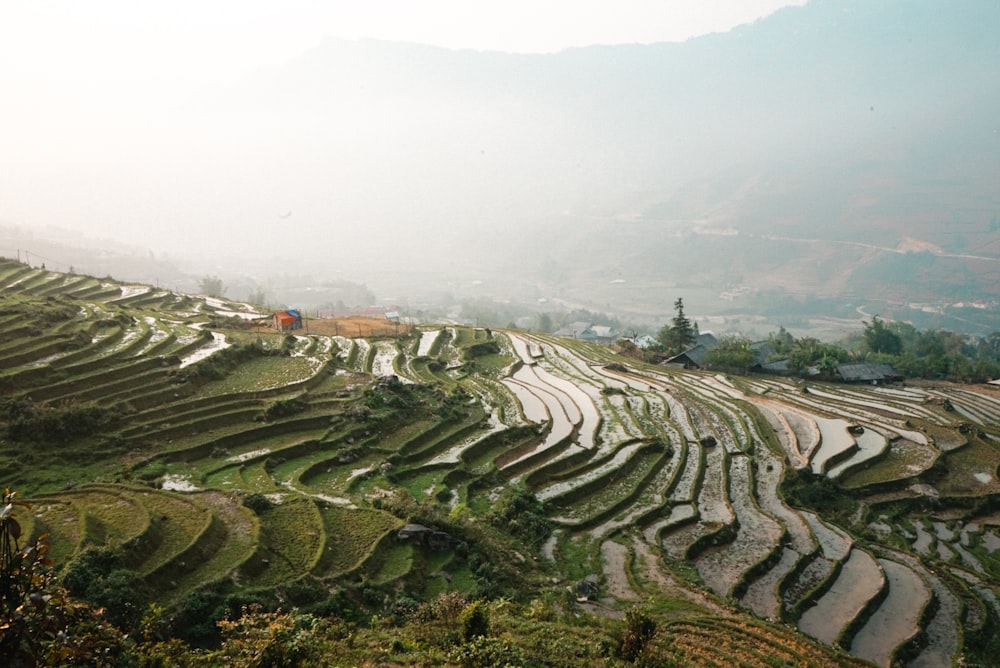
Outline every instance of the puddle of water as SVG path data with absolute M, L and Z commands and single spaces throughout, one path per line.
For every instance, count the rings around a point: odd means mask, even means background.
M 819 474 L 826 473 L 828 466 L 828 462 L 850 449 L 856 446 L 855 440 L 846 429 L 850 425 L 846 420 L 815 417 L 814 419 L 821 433 L 821 438 L 818 450 L 812 460 L 811 466 L 814 473 Z
M 799 553 L 789 548 L 783 548 L 781 559 L 775 566 L 751 583 L 740 603 L 760 617 L 773 621 L 778 618 L 780 610 L 780 602 L 777 595 L 777 587 L 780 582 L 792 569 L 801 557 Z
M 168 474 L 163 477 L 161 484 L 161 488 L 165 490 L 171 491 L 190 492 L 199 491 L 199 488 L 192 483 L 189 476 L 178 474 Z
M 217 352 L 230 346 L 231 344 L 227 342 L 225 335 L 218 332 L 212 332 L 212 341 L 203 346 L 181 360 L 180 369 L 202 360 Z
M 685 504 L 674 506 L 667 517 L 651 524 L 644 530 L 643 535 L 648 543 L 655 544 L 660 531 L 665 528 L 694 517 L 696 513 L 694 506 L 690 504 Z
M 982 543 L 985 548 L 991 552 L 995 552 L 1000 549 L 1000 539 L 995 532 L 991 530 L 992 531 L 985 532 L 982 537 Z
M 935 534 L 939 540 L 946 541 L 952 541 L 955 535 L 954 531 L 950 530 L 944 522 L 936 521 L 931 523 L 935 533 Z
M 264 448 L 262 449 L 254 450 L 227 458 L 225 461 L 230 462 L 243 462 L 256 457 L 270 453 L 270 448 Z
M 823 522 L 814 513 L 803 512 L 802 516 L 806 519 L 819 543 L 825 557 L 837 561 L 844 559 L 850 553 L 853 543 L 851 539 Z
M 921 523 L 917 523 L 915 526 L 917 538 L 913 543 L 914 550 L 919 554 L 924 555 L 928 555 L 930 551 L 930 547 L 932 543 L 933 539 L 932 535 L 926 531 Z
M 931 593 L 921 577 L 908 567 L 891 560 L 879 559 L 878 563 L 882 567 L 889 584 L 889 594 L 852 641 L 851 653 L 879 665 L 888 667 L 895 648 L 918 632 L 919 615 L 930 598 Z
M 514 394 L 516 399 L 520 403 L 522 411 L 526 420 L 538 424 L 546 422 L 550 419 L 549 411 L 543 399 L 538 395 L 524 385 L 512 379 L 503 379 L 503 384 Z
M 851 553 L 830 589 L 822 596 L 813 607 L 805 611 L 799 621 L 799 629 L 814 638 L 827 644 L 832 644 L 851 620 L 857 616 L 867 603 L 884 586 L 884 575 L 872 556 L 861 550 L 854 549 Z
M 441 333 L 442 330 L 438 330 L 422 331 L 420 341 L 418 347 L 417 356 L 425 356 L 429 355 L 431 349 Z

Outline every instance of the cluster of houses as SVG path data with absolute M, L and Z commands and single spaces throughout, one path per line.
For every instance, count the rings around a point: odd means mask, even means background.
M 842 381 L 848 383 L 881 384 L 901 382 L 902 378 L 890 364 L 865 363 L 843 363 L 838 366 L 834 375 Z M 695 341 L 688 349 L 663 361 L 664 365 L 688 369 L 707 369 L 706 355 L 720 344 L 712 333 L 707 332 L 698 335 Z M 750 348 L 756 355 L 756 361 L 748 367 L 748 371 L 779 374 L 799 374 L 800 370 L 791 368 L 788 359 L 775 359 L 777 350 L 767 341 L 751 343 Z M 621 339 L 611 327 L 593 325 L 585 322 L 575 322 L 557 331 L 554 335 L 599 343 L 609 344 Z M 657 343 L 653 337 L 646 335 L 623 339 L 644 350 Z M 815 376 L 820 374 L 818 367 L 804 370 L 805 375 Z
M 846 383 L 882 384 L 899 382 L 903 380 L 892 365 L 883 363 L 843 363 L 836 366 L 835 377 Z M 756 355 L 756 361 L 748 367 L 748 371 L 789 375 L 803 373 L 810 376 L 820 375 L 820 370 L 812 366 L 802 371 L 792 368 L 788 359 L 775 359 L 777 350 L 767 341 L 750 343 L 750 350 Z M 665 360 L 663 364 L 688 369 L 707 369 L 706 358 L 708 352 L 718 347 L 718 341 L 711 333 L 699 334 L 693 346 L 679 354 Z
M 618 333 L 612 326 L 594 325 L 587 322 L 579 321 L 567 325 L 554 332 L 555 336 L 570 338 L 597 343 L 610 344 L 619 338 Z

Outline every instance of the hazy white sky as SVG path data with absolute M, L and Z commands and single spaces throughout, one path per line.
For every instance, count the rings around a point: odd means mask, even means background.
M 476 0 L 332 0 L 172 0 L 168 2 L 141 0 L 0 0 L 0 80 L 16 87 L 81 82 L 157 81 L 164 83 L 231 81 L 259 67 L 284 63 L 326 36 L 410 41 L 447 47 L 518 52 L 555 52 L 569 47 L 602 44 L 680 41 L 701 34 L 724 31 L 766 15 L 783 6 L 805 4 L 803 0 L 511 0 L 487 2 Z
M 258 137 L 253 146 L 225 144 L 227 123 L 210 127 L 186 114 L 188 105 L 205 107 L 214 96 L 262 68 L 279 67 L 321 43 L 326 36 L 414 42 L 451 48 L 537 53 L 590 45 L 679 41 L 706 33 L 723 32 L 768 15 L 783 6 L 804 4 L 805 0 L 515 0 L 486 2 L 475 0 L 0 0 L 0 220 L 33 226 L 55 225 L 113 237 L 131 236 L 151 245 L 176 241 L 175 227 L 248 218 L 247 208 L 288 211 L 291 197 L 284 191 L 272 202 L 250 204 L 274 178 L 264 172 L 243 178 L 235 176 L 254 164 L 261 170 L 275 161 L 276 138 Z M 285 170 L 288 182 L 307 183 L 309 174 Z M 219 161 L 228 156 L 235 164 L 214 164 L 209 156 Z

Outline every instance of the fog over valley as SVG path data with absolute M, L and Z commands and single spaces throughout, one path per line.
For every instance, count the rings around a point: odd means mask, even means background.
M 418 0 L 43 1 L 0 5 L 0 666 L 525 666 L 555 668 L 712 665 L 912 668 L 995 665 L 1000 647 L 1000 1 L 994 0 Z
M 586 46 L 545 53 L 506 53 L 370 39 L 323 38 L 290 58 L 232 81 L 205 83 L 169 99 L 153 91 L 76 86 L 21 88 L 0 113 L 0 253 L 33 252 L 57 268 L 188 287 L 205 274 L 222 278 L 232 299 L 264 290 L 270 300 L 317 308 L 302 287 L 350 284 L 355 298 L 444 311 L 468 300 L 521 305 L 522 316 L 544 309 L 590 309 L 652 326 L 664 322 L 679 294 L 703 317 L 756 313 L 777 322 L 806 314 L 862 318 L 854 309 L 910 319 L 918 312 L 935 316 L 923 324 L 959 328 L 963 319 L 944 315 L 947 305 L 974 304 L 971 332 L 994 324 L 1000 287 L 1000 99 L 998 23 L 1000 7 L 991 1 L 962 3 L 812 0 L 729 30 L 679 42 Z

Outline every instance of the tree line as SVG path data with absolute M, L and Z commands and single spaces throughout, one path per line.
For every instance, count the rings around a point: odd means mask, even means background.
M 782 326 L 777 332 L 771 332 L 765 341 L 755 342 L 739 334 L 727 334 L 718 339 L 704 357 L 705 367 L 745 372 L 760 364 L 786 360 L 789 373 L 833 376 L 839 364 L 851 362 L 890 363 L 903 377 L 971 382 L 983 382 L 1000 377 L 1000 330 L 984 336 L 970 336 L 946 330 L 919 330 L 910 323 L 883 320 L 876 315 L 863 323 L 863 328 L 838 342 L 825 342 L 813 337 L 795 337 Z M 688 350 L 695 344 L 699 336 L 698 324 L 686 316 L 682 298 L 674 302 L 675 316 L 657 332 L 656 344 L 643 352 L 626 344 L 626 351 L 656 364 Z

